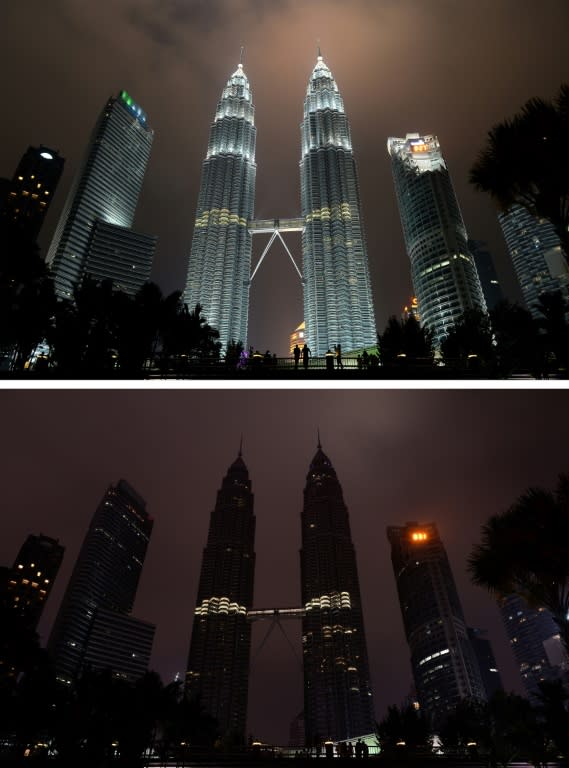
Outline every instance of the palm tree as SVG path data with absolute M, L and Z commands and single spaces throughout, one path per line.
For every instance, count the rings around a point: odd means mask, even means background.
M 555 493 L 539 488 L 530 488 L 504 513 L 492 516 L 482 528 L 482 542 L 474 550 L 469 559 L 469 570 L 474 583 L 485 588 L 498 597 L 514 594 L 524 599 L 531 607 L 548 609 L 559 628 L 560 636 L 565 648 L 569 653 L 569 475 L 561 475 Z
M 477 188 L 490 194 L 503 211 L 516 204 L 523 206 L 533 215 L 549 220 L 559 236 L 566 255 L 569 255 L 569 165 L 561 160 L 566 154 L 567 137 L 569 133 L 569 85 L 564 84 L 555 102 L 534 98 L 527 102 L 519 113 L 492 128 L 488 134 L 487 146 L 481 153 L 470 172 L 470 180 Z

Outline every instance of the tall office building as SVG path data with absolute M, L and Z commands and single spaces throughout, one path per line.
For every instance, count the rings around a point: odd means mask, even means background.
M 484 296 L 487 308 L 490 311 L 500 302 L 504 300 L 493 258 L 486 242 L 477 240 L 468 239 L 468 248 L 474 259 Z
M 147 123 L 147 116 L 124 90 L 117 97 L 109 99 L 98 119 L 90 139 L 84 159 L 74 179 L 46 258 L 54 273 L 56 292 L 60 297 L 71 298 L 75 287 L 80 284 L 87 267 L 87 258 L 95 224 L 99 220 L 116 227 L 131 229 L 153 141 L 153 132 Z M 120 283 L 122 270 L 117 276 L 111 259 L 103 276 Z
M 301 567 L 301 594 L 305 615 L 302 621 L 304 670 L 304 713 L 306 742 L 311 745 L 329 739 L 336 741 L 357 738 L 374 732 L 375 723 L 355 550 L 352 542 L 348 512 L 336 472 L 319 444 L 307 475 L 301 521 L 302 530 Z
M 239 451 L 238 457 L 229 468 L 218 493 L 216 503 L 211 515 L 207 544 L 204 550 L 194 618 L 186 679 L 186 691 L 189 696 L 198 698 L 205 711 L 217 719 L 220 734 L 230 734 L 235 738 L 244 740 L 246 726 L 251 629 L 246 612 L 252 608 L 255 560 L 254 543 L 255 529 L 254 498 L 247 468 Z
M 462 609 L 446 552 L 435 525 L 431 523 L 421 525 L 411 522 L 403 526 L 391 526 L 386 529 L 391 546 L 391 555 L 405 631 L 411 654 L 411 665 L 419 702 L 433 727 L 439 727 L 460 700 L 465 698 L 486 699 L 485 692 L 475 652 L 469 640 Z
M 304 226 L 302 238 L 303 258 L 304 310 L 307 342 L 313 354 L 322 356 L 340 342 L 344 352 L 377 345 L 377 337 L 356 166 L 352 149 L 351 133 L 342 98 L 335 80 L 322 56 L 318 55 L 317 61 L 309 80 L 304 106 L 304 117 L 301 127 L 301 210 Z
M 146 503 L 126 481 L 120 480 L 118 484 L 109 486 L 94 515 L 85 538 L 55 622 L 49 642 L 48 649 L 53 659 L 58 679 L 68 684 L 78 677 L 86 665 L 98 667 L 100 639 L 107 624 L 107 654 L 110 665 L 112 659 L 121 658 L 136 652 L 132 635 L 136 630 L 137 620 L 129 621 L 154 521 L 146 512 Z M 130 676 L 130 670 L 115 666 L 112 671 L 119 676 Z M 121 622 L 134 628 L 122 634 L 115 629 Z M 117 614 L 114 622 L 109 618 L 110 614 Z
M 203 165 L 184 299 L 191 310 L 200 302 L 208 324 L 219 331 L 223 351 L 231 340 L 242 341 L 246 346 L 247 337 L 252 241 L 248 228 L 254 209 L 256 165 L 255 160 L 256 130 L 254 124 L 254 109 L 249 81 L 240 62 L 223 90 L 211 128 L 207 152 Z
M 52 589 L 64 555 L 64 547 L 60 545 L 58 540 L 42 535 L 29 535 L 21 548 L 12 568 L 8 571 L 6 583 L 7 591 L 7 605 L 30 627 L 35 629 L 38 624 L 46 602 Z
M 150 278 L 157 241 L 157 237 L 136 232 L 128 228 L 114 225 L 98 219 L 94 225 L 91 239 L 85 261 L 84 272 L 97 280 L 111 279 L 116 287 L 131 295 L 135 295 Z
M 562 291 L 566 299 L 569 299 L 569 271 L 559 238 L 553 226 L 548 221 L 534 217 L 523 206 L 515 205 L 506 212 L 499 214 L 498 217 L 527 308 L 536 319 L 543 319 L 537 307 L 540 294 L 558 290 Z
M 3 203 L 0 207 L 5 218 L 23 230 L 30 240 L 36 241 L 60 179 L 65 161 L 56 151 L 41 145 L 37 147 L 30 146 L 22 157 L 10 183 L 3 185 L 2 193 Z
M 469 627 L 467 631 L 470 642 L 477 658 L 482 681 L 484 686 L 486 697 L 488 700 L 499 690 L 503 690 L 503 685 L 492 647 L 485 630 Z
M 435 347 L 439 347 L 465 310 L 476 308 L 486 311 L 486 305 L 475 263 L 467 244 L 468 237 L 451 180 L 437 137 L 412 133 L 403 138 L 388 138 L 388 147 L 406 248 L 411 264 L 411 276 L 421 315 L 421 323 L 433 330 Z
M 532 704 L 538 706 L 540 702 L 539 681 L 562 679 L 569 686 L 569 661 L 561 643 L 558 627 L 547 609 L 531 609 L 521 597 L 511 595 L 499 601 L 499 607 L 511 648 L 514 655 L 527 696 Z

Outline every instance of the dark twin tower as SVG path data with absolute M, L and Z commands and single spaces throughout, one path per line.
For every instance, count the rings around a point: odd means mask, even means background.
M 302 606 L 297 613 L 301 616 L 304 668 L 304 713 L 307 744 L 319 743 L 329 738 L 335 741 L 358 738 L 374 731 L 374 716 L 355 552 L 351 538 L 348 513 L 335 471 L 319 444 L 307 476 L 301 520 L 302 530 L 301 566 Z M 206 711 L 217 719 L 221 733 L 243 739 L 246 726 L 253 590 L 255 556 L 254 547 L 255 520 L 250 479 L 240 451 L 223 480 L 211 518 L 207 544 L 204 550 L 192 635 L 187 676 L 187 693 L 198 698 Z

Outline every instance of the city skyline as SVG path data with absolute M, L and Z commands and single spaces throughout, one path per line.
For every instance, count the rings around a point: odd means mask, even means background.
M 255 491 L 257 571 L 254 608 L 297 606 L 300 587 L 298 560 L 302 490 L 320 426 L 321 441 L 341 480 L 356 550 L 376 715 L 380 718 L 389 704 L 401 702 L 409 692 L 411 673 L 384 526 L 435 520 L 445 543 L 468 624 L 488 630 L 506 686 L 521 691 L 497 607 L 485 592 L 471 585 L 465 563 L 488 516 L 506 508 L 530 485 L 554 486 L 562 467 L 563 435 L 568 424 L 565 392 L 511 392 L 392 392 L 362 391 L 352 394 L 332 391 L 306 392 L 214 392 L 5 392 L 5 434 L 11 448 L 3 468 L 10 479 L 5 504 L 12 514 L 2 528 L 0 563 L 12 562 L 25 535 L 40 529 L 66 546 L 66 556 L 39 628 L 45 642 L 94 509 L 108 483 L 122 476 L 144 496 L 155 523 L 133 613 L 157 625 L 152 667 L 168 682 L 185 669 L 203 545 L 219 479 L 236 455 L 243 430 L 243 454 Z M 254 624 L 249 701 L 250 729 L 265 740 L 286 741 L 289 723 L 302 707 L 302 671 L 287 641 L 277 632 L 261 647 L 267 627 L 261 621 Z M 284 628 L 300 655 L 300 626 L 289 621 Z M 108 442 L 108 423 L 121 439 Z M 267 703 L 266 684 L 278 693 Z M 39 422 L 43 425 L 30 442 L 29 435 Z M 34 467 L 34 484 L 28 482 L 30 465 Z
M 134 227 L 159 236 L 153 276 L 165 292 L 183 288 L 204 148 L 219 89 L 238 61 L 240 45 L 245 45 L 245 67 L 255 90 L 257 129 L 257 217 L 297 216 L 301 207 L 298 168 L 300 153 L 299 130 L 306 79 L 320 37 L 323 56 L 340 82 L 350 120 L 359 173 L 377 326 L 382 331 L 389 314 L 399 314 L 410 295 L 410 275 L 384 143 L 387 137 L 418 130 L 439 135 L 470 237 L 488 242 L 508 297 L 520 297 L 491 199 L 468 186 L 467 173 L 493 124 L 510 116 L 534 95 L 550 99 L 569 76 L 569 57 L 561 34 L 569 9 L 561 0 L 520 8 L 513 0 L 475 7 L 439 0 L 429 3 L 356 0 L 349 7 L 335 0 L 291 0 L 279 4 L 253 0 L 236 0 L 240 13 L 227 13 L 227 1 L 171 3 L 160 13 L 152 0 L 145 0 L 133 12 L 126 0 L 92 9 L 80 21 L 77 1 L 36 7 L 34 28 L 28 25 L 28 15 L 12 5 L 0 34 L 6 63 L 18 57 L 12 46 L 25 35 L 49 77 L 40 89 L 35 67 L 19 66 L 17 78 L 6 83 L 6 99 L 12 106 L 0 155 L 0 175 L 10 176 L 27 144 L 43 144 L 57 148 L 67 159 L 66 170 L 39 240 L 45 251 L 101 102 L 123 87 L 151 114 L 156 140 Z M 289 333 L 302 319 L 302 285 L 278 244 L 259 272 L 251 291 L 250 343 L 285 354 Z M 300 262 L 300 236 L 290 237 L 291 250 Z M 266 242 L 258 236 L 253 249 L 254 264 Z M 554 38 L 547 44 L 537 30 L 549 28 Z M 291 39 L 301 55 L 291 55 Z M 74 68 L 64 66 L 68 56 L 73 58 Z M 491 8 L 493 22 L 490 30 L 486 21 Z M 466 48 L 454 44 L 460 36 Z M 533 50 L 531 60 L 522 51 Z

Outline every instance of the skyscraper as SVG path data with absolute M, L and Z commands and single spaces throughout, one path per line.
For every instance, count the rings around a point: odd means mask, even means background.
M 187 695 L 198 698 L 205 711 L 217 719 L 220 734 L 230 734 L 236 739 L 244 740 L 247 710 L 249 661 L 251 640 L 251 626 L 247 618 L 247 611 L 252 608 L 255 564 L 254 540 L 255 532 L 254 499 L 248 472 L 240 450 L 237 458 L 232 464 L 222 482 L 211 517 L 207 542 L 204 550 L 190 646 L 186 685 Z
M 21 548 L 12 568 L 8 573 L 7 582 L 7 596 L 8 604 L 27 625 L 35 629 L 39 622 L 45 604 L 51 591 L 64 555 L 64 547 L 60 545 L 58 540 L 40 534 L 39 536 L 29 535 Z
M 130 617 L 154 521 L 146 512 L 146 503 L 126 481 L 120 480 L 118 484 L 109 486 L 92 519 L 68 585 L 50 637 L 48 649 L 53 659 L 58 679 L 70 685 L 86 665 L 99 667 L 102 625 L 112 623 L 109 614 L 116 614 L 115 627 L 119 621 L 126 625 L 131 621 L 138 625 L 139 621 Z M 123 644 L 132 646 L 132 633 L 124 631 L 108 634 L 107 659 L 125 658 L 128 654 L 128 648 L 120 650 Z M 112 671 L 122 676 L 129 676 L 130 671 L 115 667 Z M 155 628 L 151 625 L 146 625 L 152 637 Z M 141 674 L 148 663 L 148 653 Z
M 335 471 L 319 444 L 307 475 L 301 521 L 302 530 L 301 567 L 301 597 L 306 616 L 302 619 L 304 671 L 304 717 L 307 744 L 319 743 L 329 738 L 335 741 L 356 738 L 373 733 L 375 726 L 372 697 L 355 550 L 351 538 L 348 510 L 344 502 L 342 490 Z
M 403 138 L 389 138 L 387 147 L 392 161 L 392 169 L 406 249 L 411 263 L 411 273 L 414 290 L 420 307 L 421 323 L 433 330 L 435 347 L 439 347 L 465 310 L 476 308 L 487 310 L 476 266 L 467 244 L 468 237 L 447 167 L 436 136 L 412 133 Z
M 247 226 L 254 210 L 256 165 L 255 160 L 256 130 L 254 124 L 254 109 L 249 81 L 240 62 L 223 90 L 210 131 L 207 153 L 202 166 L 202 173 L 184 299 L 191 311 L 199 303 L 210 326 L 218 330 L 223 351 L 231 340 L 246 342 L 247 338 L 252 239 Z
M 55 151 L 40 144 L 39 148 L 30 146 L 22 157 L 14 175 L 6 190 L 3 194 L 4 198 L 2 209 L 4 217 L 21 228 L 32 241 L 36 240 L 52 200 L 62 173 L 65 160 Z
M 82 164 L 75 176 L 46 258 L 54 273 L 56 291 L 60 297 L 71 298 L 75 287 L 80 283 L 86 271 L 86 262 L 95 224 L 98 220 L 119 227 L 131 229 L 151 149 L 154 133 L 147 123 L 147 115 L 124 90 L 117 97 L 109 99 L 98 119 L 90 139 Z M 112 261 L 103 277 L 121 282 L 115 274 Z
M 473 256 L 479 277 L 486 304 L 488 310 L 492 310 L 500 302 L 504 300 L 504 297 L 499 282 L 493 258 L 486 242 L 477 240 L 468 239 L 468 245 L 469 251 Z
M 434 523 L 420 525 L 412 521 L 403 526 L 391 526 L 386 529 L 391 546 L 391 555 L 405 631 L 411 654 L 411 665 L 419 702 L 432 726 L 438 727 L 461 699 L 472 698 L 484 700 L 486 696 L 475 652 L 469 640 L 462 609 L 445 549 Z
M 333 75 L 319 54 L 309 80 L 304 106 L 304 117 L 301 127 L 301 213 L 305 224 L 302 237 L 303 257 L 304 309 L 307 342 L 314 355 L 322 356 L 339 342 L 344 352 L 377 344 L 377 338 L 357 173 L 353 154 L 349 122 L 345 113 L 343 100 Z
M 530 608 L 523 599 L 515 595 L 511 595 L 499 601 L 499 607 L 511 648 L 514 655 L 527 696 L 533 705 L 540 705 L 539 681 L 561 679 L 569 685 L 569 664 L 559 636 L 559 629 L 548 610 Z
M 503 690 L 503 686 L 492 647 L 485 630 L 469 627 L 467 633 L 478 662 L 480 672 L 485 691 L 486 698 L 489 700 L 498 690 Z
M 569 296 L 569 271 L 559 238 L 553 226 L 548 221 L 534 217 L 523 206 L 515 205 L 504 213 L 500 213 L 498 217 L 527 308 L 536 319 L 543 319 L 537 305 L 540 294 L 558 290 L 562 291 L 567 300 Z

